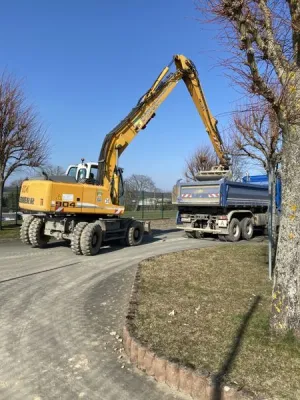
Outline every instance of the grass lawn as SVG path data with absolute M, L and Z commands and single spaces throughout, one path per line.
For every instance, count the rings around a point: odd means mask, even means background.
M 11 239 L 19 238 L 19 232 L 21 224 L 17 225 L 13 223 L 9 222 L 3 222 L 2 225 L 3 230 L 0 230 L 0 240 Z
M 228 359 L 228 355 L 235 347 L 236 353 L 233 357 L 233 364 L 229 366 L 229 373 L 224 374 L 224 382 L 233 383 L 258 395 L 264 394 L 273 399 L 300 399 L 300 345 L 291 334 L 282 339 L 274 337 L 270 333 L 268 323 L 271 299 L 271 284 L 268 280 L 267 265 L 267 245 L 260 243 L 229 245 L 209 249 L 189 250 L 146 260 L 141 265 L 137 309 L 132 328 L 136 338 L 160 355 L 203 372 L 220 373 Z M 234 346 L 237 333 L 245 321 L 246 316 L 253 304 L 256 304 L 243 333 L 238 334 L 241 341 L 239 346 Z

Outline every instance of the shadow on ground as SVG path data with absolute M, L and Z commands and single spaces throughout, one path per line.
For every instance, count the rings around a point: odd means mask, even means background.
M 242 345 L 245 334 L 250 321 L 254 314 L 261 299 L 261 296 L 257 295 L 254 299 L 247 313 L 245 314 L 241 323 L 232 342 L 231 348 L 220 370 L 215 375 L 213 378 L 214 390 L 212 396 L 212 400 L 222 400 L 222 387 L 224 383 L 225 377 L 229 375 L 232 369 L 234 362 L 237 357 Z

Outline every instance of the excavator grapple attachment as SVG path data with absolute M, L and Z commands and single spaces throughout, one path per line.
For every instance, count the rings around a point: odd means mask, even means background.
M 232 174 L 231 171 L 226 169 L 222 168 L 222 166 L 217 166 L 211 170 L 205 171 L 199 171 L 196 175 L 196 179 L 199 181 L 210 181 L 219 180 L 226 177 L 227 178 L 231 178 Z

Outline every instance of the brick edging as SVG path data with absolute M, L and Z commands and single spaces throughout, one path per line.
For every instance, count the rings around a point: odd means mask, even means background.
M 138 286 L 140 275 L 140 265 L 138 268 L 133 285 L 130 299 L 128 312 L 123 330 L 123 345 L 130 362 L 160 383 L 165 383 L 171 388 L 190 396 L 196 400 L 209 400 L 213 398 L 214 387 L 210 376 L 201 374 L 193 369 L 185 367 L 158 356 L 140 343 L 131 332 L 130 323 L 134 318 L 136 309 L 137 302 Z M 227 386 L 222 386 L 220 400 L 229 400 L 254 399 L 250 393 L 246 393 L 242 390 Z

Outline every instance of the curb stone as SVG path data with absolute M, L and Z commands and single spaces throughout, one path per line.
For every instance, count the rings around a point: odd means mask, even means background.
M 123 330 L 123 343 L 125 351 L 131 363 L 150 376 L 154 377 L 156 381 L 167 384 L 172 389 L 190 396 L 195 400 L 213 400 L 214 388 L 211 377 L 207 374 L 204 375 L 190 368 L 184 367 L 179 364 L 170 361 L 162 357 L 158 357 L 155 353 L 151 351 L 137 340 L 132 333 L 131 324 L 134 318 L 137 303 L 138 285 L 140 278 L 140 267 L 139 265 L 132 289 L 126 321 Z M 235 400 L 258 399 L 252 393 L 241 390 L 226 385 L 221 388 L 221 397 L 217 400 Z M 258 398 L 261 400 L 267 400 L 264 398 Z

